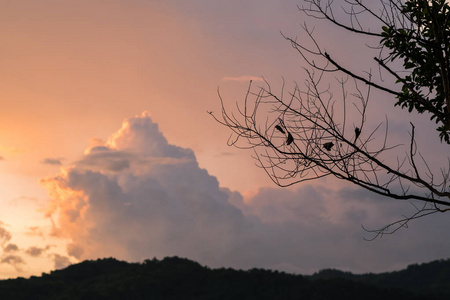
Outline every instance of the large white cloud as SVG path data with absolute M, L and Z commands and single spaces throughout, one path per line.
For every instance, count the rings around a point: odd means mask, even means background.
M 360 226 L 381 226 L 398 218 L 405 207 L 376 197 L 366 192 L 345 187 L 339 190 L 332 190 L 323 186 L 302 185 L 295 189 L 264 188 L 244 201 L 240 193 L 220 188 L 217 179 L 198 166 L 194 153 L 190 150 L 169 144 L 147 113 L 125 120 L 120 130 L 103 145 L 88 149 L 82 158 L 60 174 L 43 180 L 53 198 L 47 214 L 55 223 L 54 233 L 70 239 L 67 249 L 68 254 L 80 260 L 111 256 L 132 261 L 140 261 L 147 258 L 176 255 L 189 258 L 213 267 L 223 266 L 239 268 L 261 267 L 282 269 L 306 273 L 330 266 L 360 272 L 385 270 L 402 267 L 409 263 L 444 257 L 450 248 L 449 242 L 444 241 L 430 230 L 433 226 L 449 226 L 446 218 L 427 219 L 428 223 L 419 221 L 413 224 L 413 230 L 399 232 L 395 237 L 368 242 L 363 240 L 364 232 Z
M 100 256 L 115 256 L 127 259 L 138 260 L 154 256 L 181 255 L 199 259 L 209 257 L 208 262 L 219 264 L 230 252 L 241 250 L 236 248 L 236 240 L 249 233 L 246 219 L 238 209 L 227 202 L 228 195 L 220 190 L 217 180 L 199 167 L 191 150 L 170 145 L 158 130 L 158 126 L 145 113 L 141 116 L 126 120 L 120 130 L 102 147 L 96 147 L 88 150 L 83 158 L 62 174 L 44 181 L 55 199 L 50 208 L 49 214 L 57 216 L 57 226 L 54 231 L 72 238 L 73 242 L 68 248 L 70 254 L 79 258 L 92 258 Z

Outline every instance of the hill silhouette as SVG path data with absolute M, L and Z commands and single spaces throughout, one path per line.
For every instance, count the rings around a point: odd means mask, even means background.
M 162 260 L 146 260 L 141 263 L 130 263 L 110 258 L 78 263 L 61 270 L 44 273 L 39 277 L 0 280 L 0 299 L 384 299 L 450 299 L 450 260 L 442 260 L 419 265 L 411 265 L 405 270 L 386 273 L 357 275 L 337 270 L 323 270 L 311 276 L 294 275 L 281 272 L 261 269 L 237 270 L 228 268 L 210 269 L 190 260 L 177 257 L 169 257 Z

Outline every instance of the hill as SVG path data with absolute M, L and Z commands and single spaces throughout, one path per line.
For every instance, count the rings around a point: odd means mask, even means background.
M 210 269 L 190 260 L 177 257 L 161 259 L 146 260 L 142 263 L 129 263 L 110 258 L 93 261 L 86 261 L 37 277 L 0 280 L 0 299 L 7 299 L 384 299 L 449 299 L 450 261 L 438 261 L 426 264 L 409 266 L 406 270 L 390 273 L 357 275 L 336 270 L 324 270 L 311 276 L 294 275 L 270 270 L 252 269 L 247 271 L 230 269 Z
M 427 295 L 431 295 L 445 299 L 450 299 L 450 260 L 439 260 L 428 263 L 409 265 L 405 270 L 376 274 L 367 274 L 357 275 L 347 272 L 343 272 L 339 270 L 329 269 L 323 270 L 309 277 L 311 280 L 338 278 L 364 283 L 381 287 L 395 287 Z

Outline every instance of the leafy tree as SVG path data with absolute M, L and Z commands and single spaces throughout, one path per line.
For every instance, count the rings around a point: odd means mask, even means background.
M 382 38 L 381 43 L 391 51 L 384 59 L 376 59 L 379 64 L 396 78 L 398 83 L 402 84 L 401 92 L 389 91 L 396 95 L 398 100 L 396 104 L 408 108 L 410 112 L 414 109 L 420 113 L 427 112 L 431 113 L 431 119 L 435 119 L 440 126 L 438 130 L 441 139 L 450 145 L 450 61 L 449 57 L 450 51 L 450 8 L 445 0 L 426 1 L 422 0 L 412 0 L 405 3 L 401 10 L 404 17 L 402 27 L 387 23 L 382 28 Z M 401 58 L 405 70 L 410 70 L 406 76 L 401 76 L 391 68 L 386 65 L 386 61 L 393 61 Z
M 375 64 L 378 70 L 376 78 L 371 71 L 355 70 L 324 50 L 314 33 L 306 23 L 302 26 L 309 40 L 284 37 L 301 56 L 306 64 L 305 70 L 307 78 L 303 87 L 297 85 L 288 93 L 284 92 L 284 82 L 281 93 L 276 94 L 266 80 L 264 86 L 255 88 L 251 81 L 243 104 L 238 106 L 238 113 L 232 113 L 225 109 L 223 99 L 219 96 L 222 106 L 221 117 L 212 114 L 217 121 L 231 129 L 233 134 L 228 143 L 239 148 L 252 148 L 258 163 L 278 186 L 288 186 L 298 183 L 330 176 L 350 182 L 370 191 L 393 199 L 412 201 L 416 211 L 411 215 L 374 231 L 375 237 L 381 234 L 393 233 L 413 219 L 436 213 L 450 211 L 450 158 L 446 160 L 439 172 L 433 172 L 427 162 L 417 149 L 415 127 L 411 122 L 410 140 L 405 144 L 389 144 L 389 120 L 372 128 L 367 124 L 369 96 L 375 89 L 378 93 L 395 99 L 395 105 L 421 114 L 426 113 L 437 125 L 441 143 L 450 145 L 450 8 L 446 0 L 384 0 L 374 1 L 352 0 L 341 1 L 325 0 L 305 0 L 306 6 L 299 7 L 300 11 L 313 19 L 325 20 L 374 46 L 368 46 L 367 53 L 376 53 L 367 59 Z M 336 94 L 327 79 L 330 74 L 337 80 L 340 92 Z M 344 5 L 341 12 L 336 5 Z

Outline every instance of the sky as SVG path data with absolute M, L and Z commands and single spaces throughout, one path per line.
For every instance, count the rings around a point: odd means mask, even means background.
M 277 187 L 255 163 L 251 152 L 227 146 L 229 130 L 216 122 L 206 111 L 221 112 L 218 90 L 231 111 L 244 97 L 250 80 L 262 85 L 261 75 L 278 91 L 285 79 L 288 88 L 303 81 L 305 63 L 280 33 L 305 39 L 301 26 L 304 22 L 316 26 L 317 40 L 351 67 L 368 68 L 361 41 L 325 23 L 308 18 L 297 10 L 302 0 L 156 1 L 151 0 L 63 1 L 56 0 L 24 1 L 0 1 L 0 172 L 0 278 L 36 275 L 87 259 L 107 257 L 136 261 L 175 255 L 192 259 L 210 267 L 267 268 L 309 275 L 323 268 L 337 268 L 358 273 L 391 271 L 416 263 L 448 258 L 450 243 L 443 228 L 449 228 L 450 219 L 444 214 L 418 220 L 394 234 L 368 242 L 363 238 L 371 236 L 361 227 L 377 228 L 395 221 L 415 209 L 410 203 L 392 201 L 330 178 L 282 188 Z M 393 99 L 379 93 L 372 93 L 369 124 L 374 125 L 389 117 L 390 138 L 409 142 L 410 120 L 416 124 L 417 144 L 432 166 L 439 168 L 449 149 L 440 145 L 434 126 L 426 116 L 417 116 L 393 107 Z

